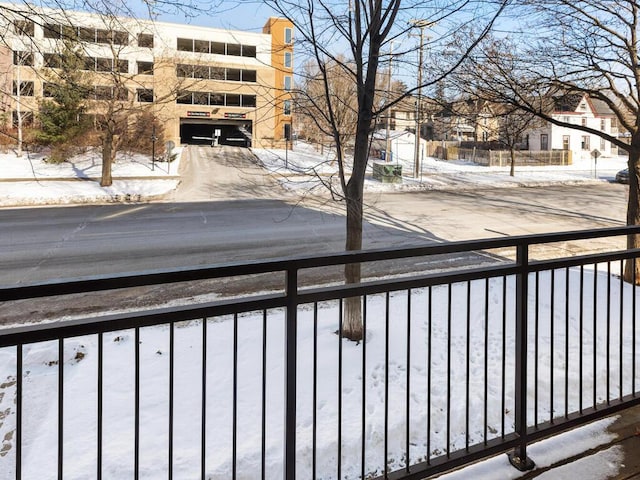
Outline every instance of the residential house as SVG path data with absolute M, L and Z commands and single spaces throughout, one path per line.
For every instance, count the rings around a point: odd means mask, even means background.
M 435 140 L 466 142 L 489 142 L 498 140 L 499 120 L 489 102 L 469 99 L 449 103 L 433 115 L 432 122 Z
M 534 151 L 561 150 L 571 150 L 573 159 L 590 159 L 595 149 L 604 157 L 618 154 L 616 149 L 612 149 L 612 145 L 598 135 L 567 127 L 559 126 L 550 122 L 546 122 L 528 131 L 529 148 Z M 614 118 L 613 114 L 604 102 L 594 100 L 583 94 L 568 94 L 554 97 L 552 118 L 567 123 L 584 126 L 610 134 L 616 134 L 612 125 Z

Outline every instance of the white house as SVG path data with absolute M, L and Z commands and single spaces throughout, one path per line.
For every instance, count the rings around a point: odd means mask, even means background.
M 593 151 L 597 149 L 604 158 L 617 154 L 617 150 L 612 148 L 611 144 L 597 135 L 567 127 L 563 127 L 547 122 L 547 123 L 530 131 L 528 135 L 530 149 L 542 151 L 551 150 L 571 150 L 573 160 L 591 158 Z M 596 101 L 583 94 L 570 94 L 554 98 L 554 107 L 553 118 L 566 123 L 584 126 L 610 134 L 612 133 L 612 121 L 613 115 L 604 103 Z
M 415 158 L 415 142 L 416 136 L 410 131 L 406 131 L 391 130 L 389 133 L 389 145 L 391 152 L 391 162 L 412 163 Z M 386 132 L 382 130 L 374 132 L 375 148 L 380 151 L 381 156 L 385 155 L 386 147 Z M 427 157 L 427 141 L 421 138 L 420 141 L 420 159 Z

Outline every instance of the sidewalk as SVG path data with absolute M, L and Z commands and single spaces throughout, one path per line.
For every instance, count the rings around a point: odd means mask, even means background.
M 174 190 L 181 180 L 179 172 L 181 156 L 172 163 L 160 162 L 151 163 L 149 157 L 141 155 L 119 155 L 112 168 L 113 186 L 100 188 L 101 160 L 98 151 L 90 151 L 67 162 L 56 164 L 45 163 L 43 154 L 23 154 L 22 158 L 11 154 L 0 154 L 0 207 L 120 202 L 143 202 L 161 199 Z M 509 176 L 509 167 L 484 167 L 464 161 L 446 161 L 430 158 L 423 159 L 420 178 L 412 178 L 412 164 L 403 165 L 404 176 L 400 184 L 381 183 L 368 175 L 365 181 L 365 192 L 403 192 L 433 190 L 467 190 L 485 188 L 529 187 L 555 185 L 568 185 L 615 181 L 615 173 L 626 166 L 626 156 L 599 160 L 598 169 L 588 160 L 568 166 L 518 167 L 514 177 Z M 325 192 L 326 188 L 321 184 L 316 175 L 335 179 L 335 163 L 301 144 L 299 150 L 289 151 L 255 149 L 251 150 L 257 157 L 265 176 L 270 176 L 284 188 L 292 192 Z

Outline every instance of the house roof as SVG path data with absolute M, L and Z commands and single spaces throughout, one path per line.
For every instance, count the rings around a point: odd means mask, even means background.
M 580 103 L 585 95 L 580 93 L 571 93 L 553 97 L 554 111 L 557 112 L 576 112 L 578 109 Z
M 597 116 L 613 116 L 614 113 L 611 109 L 605 102 L 599 99 L 592 98 L 590 97 L 589 99 L 592 105 L 594 112 Z

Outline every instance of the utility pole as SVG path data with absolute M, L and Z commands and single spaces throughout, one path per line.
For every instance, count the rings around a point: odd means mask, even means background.
M 386 114 L 386 150 L 385 159 L 386 163 L 391 161 L 391 150 L 390 127 L 390 117 L 391 113 L 389 109 L 387 109 Z M 387 82 L 387 103 L 389 103 L 390 98 L 392 69 L 393 47 L 393 41 L 390 42 L 389 61 L 389 66 Z
M 412 20 L 409 24 L 420 29 L 419 42 L 419 54 L 417 82 L 416 116 L 415 121 L 416 125 L 415 129 L 414 170 L 414 178 L 419 178 L 421 170 L 420 163 L 421 115 L 422 76 L 423 64 L 424 31 L 424 29 L 432 26 L 434 22 L 423 20 Z

